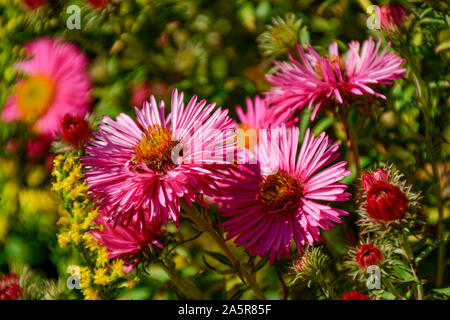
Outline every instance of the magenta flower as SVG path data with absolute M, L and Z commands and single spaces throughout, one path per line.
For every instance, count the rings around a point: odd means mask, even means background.
M 299 118 L 294 118 L 294 110 L 290 109 L 283 109 L 275 108 L 266 103 L 265 99 L 255 95 L 254 102 L 249 98 L 246 99 L 247 112 L 245 114 L 241 106 L 237 106 L 236 110 L 240 123 L 239 125 L 244 129 L 257 129 L 275 127 L 279 127 L 283 124 L 289 127 L 297 122 Z
M 84 117 L 88 110 L 90 102 L 89 93 L 91 87 L 86 69 L 88 62 L 87 58 L 75 44 L 63 42 L 61 38 L 52 39 L 45 37 L 33 41 L 25 45 L 28 55 L 26 60 L 16 64 L 15 69 L 26 74 L 26 78 L 18 80 L 17 91 L 8 98 L 1 115 L 2 120 L 8 122 L 20 120 L 31 122 L 38 134 L 53 138 L 56 133 L 61 133 L 61 124 L 65 114 L 69 114 L 78 117 Z
M 147 223 L 141 231 L 137 224 L 132 223 L 126 226 L 119 225 L 114 227 L 107 219 L 101 211 L 100 214 L 96 221 L 96 224 L 103 225 L 103 229 L 90 231 L 97 241 L 107 248 L 110 260 L 119 258 L 125 261 L 124 272 L 126 273 L 130 272 L 142 258 L 151 254 L 155 247 L 161 249 L 165 248 L 164 247 L 159 240 L 164 231 L 157 226 Z
M 392 80 L 399 79 L 407 69 L 401 67 L 404 60 L 394 52 L 388 52 L 390 44 L 380 53 L 381 39 L 376 43 L 371 38 L 363 42 L 361 50 L 359 42 L 353 41 L 349 43 L 349 49 L 344 59 L 339 55 L 337 43 L 333 42 L 329 47 L 329 56 L 322 57 L 309 45 L 306 53 L 298 44 L 297 46 L 301 61 L 296 60 L 290 56 L 290 62 L 274 62 L 279 69 L 272 75 L 267 75 L 268 81 L 275 86 L 267 94 L 268 101 L 282 109 L 301 109 L 307 106 L 309 110 L 315 104 L 310 120 L 314 119 L 320 107 L 329 107 L 339 104 L 350 105 L 356 96 L 371 95 L 384 99 L 384 95 L 374 91 L 374 87 L 383 84 L 392 84 Z
M 170 217 L 177 225 L 180 211 L 180 200 L 184 199 L 190 206 L 194 200 L 205 206 L 202 200 L 202 195 L 211 195 L 216 188 L 220 169 L 224 166 L 223 154 L 217 153 L 217 144 L 222 145 L 226 152 L 234 152 L 236 148 L 232 120 L 227 115 L 227 110 L 218 109 L 213 113 L 216 104 L 207 105 L 205 100 L 198 102 L 196 95 L 184 107 L 183 95 L 175 89 L 172 94 L 171 105 L 171 113 L 166 117 L 164 113 L 164 102 L 157 103 L 153 95 L 140 111 L 136 107 L 136 122 L 127 115 L 121 113 L 115 121 L 106 116 L 93 135 L 95 139 L 90 141 L 86 151 L 87 155 L 80 160 L 88 170 L 85 174 L 86 180 L 94 196 L 98 199 L 107 216 L 117 224 L 137 223 L 142 230 L 144 225 L 148 223 L 166 225 Z
M 339 157 L 338 145 L 331 145 L 331 140 L 323 133 L 316 137 L 307 130 L 299 152 L 298 148 L 299 130 L 295 127 L 289 128 L 281 127 L 279 136 L 273 136 L 277 133 L 272 129 L 270 135 L 263 135 L 259 144 L 254 150 L 258 163 L 237 166 L 222 186 L 225 195 L 215 197 L 223 217 L 230 218 L 222 224 L 229 240 L 233 238 L 237 245 L 245 245 L 246 250 L 251 250 L 252 255 L 264 256 L 268 252 L 271 264 L 283 254 L 288 258 L 293 238 L 299 250 L 307 242 L 320 241 L 320 228 L 327 230 L 333 226 L 333 222 L 342 222 L 338 215 L 349 215 L 345 211 L 331 207 L 323 202 L 332 201 L 347 201 L 352 194 L 345 192 L 347 185 L 337 182 L 352 172 L 346 169 L 346 162 L 344 161 L 326 167 Z

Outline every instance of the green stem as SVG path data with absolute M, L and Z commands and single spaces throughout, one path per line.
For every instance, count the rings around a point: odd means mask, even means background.
M 383 283 L 389 292 L 393 294 L 396 298 L 398 300 L 404 300 L 404 299 L 397 291 L 393 285 L 389 278 L 385 277 L 383 277 L 382 280 Z
M 353 159 L 353 163 L 355 164 L 356 172 L 356 177 L 354 178 L 358 179 L 359 178 L 361 174 L 361 170 L 359 162 L 359 152 L 356 138 L 353 131 L 348 122 L 347 118 L 347 114 L 343 115 L 339 114 L 341 122 L 342 122 L 345 128 L 350 144 L 350 149 L 352 153 Z
M 332 286 L 331 283 L 333 283 L 332 278 L 333 278 L 332 274 L 328 269 L 323 275 L 324 279 L 321 282 L 322 287 L 325 289 L 326 289 L 327 297 L 332 299 L 333 300 L 340 300 L 336 295 Z
M 260 288 L 251 274 L 244 266 L 241 266 L 238 260 L 231 251 L 223 238 L 203 216 L 197 211 L 195 207 L 190 207 L 183 203 L 182 206 L 184 211 L 193 222 L 202 230 L 209 234 L 211 237 L 221 249 L 233 265 L 237 271 L 241 273 L 243 278 L 249 287 L 252 288 L 257 297 L 262 300 L 267 300 L 263 292 Z
M 372 6 L 372 4 L 370 0 L 357 0 L 360 6 L 364 11 L 365 12 L 367 12 L 367 8 L 371 6 Z
M 433 142 L 431 134 L 432 129 L 431 116 L 431 107 L 428 95 L 427 87 L 421 76 L 416 62 L 411 55 L 408 49 L 404 49 L 403 52 L 410 66 L 412 79 L 413 80 L 418 98 L 421 104 L 425 122 L 425 142 L 427 154 L 431 163 L 432 167 L 434 181 L 436 194 L 436 203 L 438 210 L 437 239 L 444 242 L 445 228 L 443 221 L 444 215 L 441 186 L 439 173 L 436 160 L 433 153 Z M 436 283 L 436 287 L 441 287 L 443 283 L 445 264 L 446 246 L 445 243 L 439 247 L 438 252 Z
M 160 263 L 160 264 L 167 273 L 169 276 L 172 282 L 182 291 L 187 298 L 188 299 L 196 300 L 200 300 L 201 298 L 201 294 L 199 290 L 199 289 L 194 286 L 189 286 L 189 287 L 184 283 L 173 269 L 168 266 L 166 262 L 162 259 L 161 258 Z
M 401 245 L 405 252 L 408 259 L 409 265 L 413 275 L 417 284 L 417 292 L 416 296 L 417 300 L 423 300 L 424 298 L 424 292 L 422 282 L 420 278 L 418 273 L 418 269 L 416 264 L 414 255 L 411 247 L 408 241 L 406 233 L 405 235 L 404 233 Z

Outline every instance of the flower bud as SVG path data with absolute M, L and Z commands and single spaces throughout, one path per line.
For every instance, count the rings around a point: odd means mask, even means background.
M 51 141 L 51 139 L 47 137 L 43 136 L 38 136 L 38 137 L 28 140 L 26 144 L 26 150 L 29 160 L 34 162 L 40 160 L 48 151 L 50 147 Z
M 361 177 L 363 188 L 367 191 L 375 184 L 379 181 L 382 182 L 387 183 L 391 182 L 386 172 L 382 169 L 378 169 L 373 172 L 374 173 L 365 172 Z
M 408 19 L 408 15 L 406 11 L 400 3 L 395 2 L 391 4 L 386 6 L 378 6 L 376 12 L 377 18 L 380 24 L 380 28 L 385 32 L 394 32 L 403 26 L 404 22 Z
M 403 218 L 408 208 L 408 200 L 405 194 L 396 186 L 382 182 L 378 182 L 373 185 L 367 193 L 366 209 L 369 216 L 375 220 L 390 221 Z
M 47 3 L 47 0 L 23 0 L 23 1 L 26 5 L 28 7 L 31 9 L 35 9 Z
M 370 300 L 369 297 L 363 294 L 356 290 L 353 291 L 348 293 L 345 293 L 343 296 L 343 300 Z
M 91 5 L 92 7 L 97 8 L 103 8 L 107 6 L 110 1 L 111 0 L 87 0 Z
M 376 247 L 371 244 L 362 244 L 356 254 L 355 258 L 358 264 L 362 269 L 366 269 L 368 267 L 372 265 L 377 265 L 381 263 L 383 259 L 383 256 L 380 250 Z
M 62 122 L 62 139 L 67 142 L 76 147 L 79 147 L 83 145 L 87 139 L 91 138 L 91 131 L 90 127 L 88 123 L 85 119 L 78 117 L 73 117 L 69 114 L 66 114 Z
M 19 281 L 19 277 L 16 273 L 11 273 L 4 275 L 0 280 L 0 300 L 17 300 L 19 299 L 21 294 L 22 294 L 23 288 L 20 287 Z

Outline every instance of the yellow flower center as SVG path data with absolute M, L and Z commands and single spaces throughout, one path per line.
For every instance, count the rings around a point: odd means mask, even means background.
M 139 169 L 142 162 L 150 169 L 156 173 L 160 174 L 164 174 L 175 167 L 175 165 L 172 160 L 171 155 L 173 149 L 179 142 L 172 140 L 172 132 L 167 128 L 156 125 L 152 125 L 143 133 L 141 141 L 134 147 L 134 156 L 132 160 L 136 169 Z
M 301 199 L 303 195 L 303 186 L 299 180 L 291 175 L 283 171 L 280 171 L 275 174 L 270 175 L 264 178 L 259 187 L 260 187 L 259 197 L 262 204 L 269 209 L 271 213 L 292 213 L 299 207 Z
M 47 77 L 42 75 L 36 75 L 24 80 L 19 84 L 17 92 L 17 100 L 18 106 L 24 118 L 32 118 L 41 116 L 46 112 L 54 100 L 55 92 L 55 85 L 53 81 Z

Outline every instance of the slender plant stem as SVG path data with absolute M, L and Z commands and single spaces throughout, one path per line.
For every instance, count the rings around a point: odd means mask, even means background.
M 366 12 L 368 7 L 372 6 L 372 4 L 370 0 L 357 0 L 361 8 Z
M 249 271 L 243 266 L 241 266 L 238 260 L 234 255 L 227 245 L 224 239 L 202 215 L 197 211 L 195 207 L 190 207 L 184 204 L 183 203 L 183 208 L 185 212 L 192 221 L 200 228 L 210 235 L 211 237 L 221 249 L 233 265 L 237 271 L 241 273 L 243 279 L 247 284 L 248 286 L 252 288 L 254 292 L 259 299 L 266 300 L 266 298 L 263 292 Z
M 410 66 L 411 72 L 411 76 L 415 86 L 417 95 L 422 107 L 422 112 L 424 116 L 425 128 L 425 142 L 427 154 L 432 166 L 436 197 L 436 204 L 438 209 L 437 240 L 444 241 L 445 227 L 443 222 L 444 212 L 440 179 L 437 163 L 433 153 L 433 143 L 431 133 L 432 129 L 431 116 L 431 106 L 429 100 L 427 88 L 426 84 L 423 80 L 416 62 L 411 55 L 407 48 L 402 50 Z M 436 286 L 441 287 L 443 283 L 445 265 L 446 245 L 443 243 L 438 250 L 437 272 L 436 279 Z
M 324 279 L 321 281 L 321 285 L 326 291 L 326 293 L 327 297 L 333 300 L 339 300 L 339 299 L 336 295 L 332 285 L 333 281 L 332 280 L 333 277 L 331 272 L 328 269 L 323 275 Z
M 408 241 L 406 233 L 403 236 L 402 244 L 401 244 L 406 254 L 412 272 L 416 282 L 417 282 L 417 300 L 423 300 L 424 298 L 424 292 L 422 282 L 420 278 L 418 273 L 418 269 L 416 264 L 414 255 L 410 245 Z
M 341 122 L 342 122 L 345 128 L 350 143 L 350 147 L 353 157 L 353 163 L 355 164 L 356 172 L 356 179 L 360 177 L 361 173 L 361 171 L 359 163 L 359 154 L 357 142 L 356 138 L 353 131 L 348 122 L 347 118 L 347 114 L 341 115 L 343 114 L 339 114 Z
M 197 287 L 193 286 L 187 286 L 185 282 L 180 278 L 174 270 L 167 265 L 167 262 L 162 259 L 160 259 L 160 264 L 167 273 L 169 276 L 172 282 L 181 290 L 188 299 L 199 300 L 201 299 L 201 293 Z
M 385 277 L 383 277 L 382 280 L 383 284 L 386 286 L 387 290 L 395 296 L 397 300 L 404 300 L 404 299 L 397 291 L 393 285 L 389 278 Z

